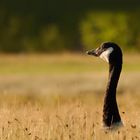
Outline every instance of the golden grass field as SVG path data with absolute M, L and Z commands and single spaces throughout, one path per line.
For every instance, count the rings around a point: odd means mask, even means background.
M 140 138 L 140 64 L 140 54 L 124 54 L 124 64 L 119 83 L 117 97 L 119 107 L 121 116 L 124 123 L 124 127 L 116 131 L 111 131 L 111 132 L 103 130 L 102 125 L 102 111 L 103 101 L 108 75 L 108 64 L 99 59 L 83 54 L 68 54 L 37 55 L 26 55 L 22 54 L 18 55 L 0 55 L 0 140 L 139 140 Z

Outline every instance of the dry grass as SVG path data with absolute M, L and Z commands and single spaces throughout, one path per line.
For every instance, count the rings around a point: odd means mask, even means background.
M 103 130 L 101 126 L 102 122 L 102 110 L 101 112 L 102 104 L 102 95 L 96 95 L 96 96 L 89 94 L 90 95 L 69 96 L 71 97 L 57 96 L 53 97 L 43 96 L 39 98 L 28 98 L 27 95 L 22 97 L 17 95 L 6 98 L 8 96 L 4 94 L 1 98 L 5 101 L 1 102 L 0 113 L 0 137 L 2 140 L 6 139 L 13 140 L 27 140 L 25 139 L 34 140 L 38 140 L 36 139 L 45 140 L 93 140 L 91 139 L 98 140 L 125 140 L 140 139 L 140 116 L 139 118 L 140 112 L 139 108 L 140 106 L 139 100 L 140 96 L 136 95 L 132 96 L 129 92 L 127 95 L 119 95 L 118 97 L 120 110 L 122 118 L 124 122 L 124 128 L 116 131 L 109 132 Z M 130 101 L 133 97 L 134 100 Z M 45 100 L 50 102 L 45 102 Z
M 121 76 L 117 97 L 122 118 L 125 126 L 119 130 L 111 132 L 105 131 L 101 128 L 102 122 L 102 114 L 103 94 L 106 86 L 108 67 L 102 61 L 79 55 L 72 55 L 68 54 L 60 56 L 56 55 L 44 56 L 1 56 L 0 65 L 0 123 L 0 140 L 73 140 L 139 140 L 140 138 L 140 95 L 139 93 L 140 89 L 139 83 L 140 83 L 139 63 L 140 58 L 139 55 L 126 55 L 124 70 Z M 57 68 L 58 64 L 61 67 Z M 73 66 L 75 68 L 69 68 Z

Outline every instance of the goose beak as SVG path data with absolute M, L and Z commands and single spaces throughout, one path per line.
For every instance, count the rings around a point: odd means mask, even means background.
M 96 50 L 90 50 L 86 52 L 86 54 L 96 56 L 97 58 L 98 55 Z

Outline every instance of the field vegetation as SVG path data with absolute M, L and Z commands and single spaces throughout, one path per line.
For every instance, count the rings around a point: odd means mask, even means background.
M 118 130 L 109 132 L 102 129 L 102 109 L 104 93 L 106 86 L 108 75 L 108 65 L 101 60 L 81 54 L 62 54 L 42 55 L 34 54 L 4 55 L 0 55 L 0 129 L 0 140 L 74 140 L 140 140 L 140 84 L 140 54 L 124 54 L 124 65 L 119 84 L 117 96 L 121 116 L 124 123 L 124 127 Z

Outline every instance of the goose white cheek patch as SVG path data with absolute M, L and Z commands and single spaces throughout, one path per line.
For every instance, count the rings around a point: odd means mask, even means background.
M 109 57 L 112 52 L 113 52 L 113 48 L 111 47 L 108 48 L 108 49 L 101 53 L 101 55 L 99 57 L 105 61 L 109 63 Z

